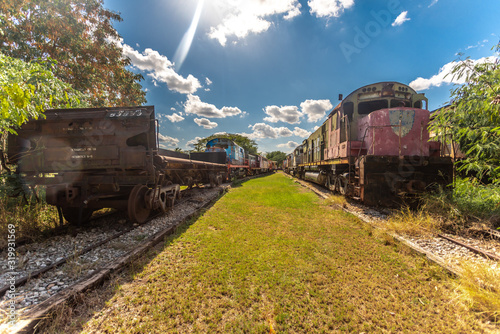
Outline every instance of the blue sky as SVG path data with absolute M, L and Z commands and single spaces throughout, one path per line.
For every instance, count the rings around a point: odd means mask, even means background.
M 283 151 L 288 153 L 321 124 L 332 108 L 338 104 L 338 94 L 347 94 L 364 85 L 382 81 L 396 81 L 408 84 L 428 97 L 430 111 L 447 104 L 453 83 L 451 76 L 446 76 L 461 52 L 476 62 L 495 55 L 491 49 L 500 39 L 500 0 L 459 1 L 455 0 L 374 0 L 140 0 L 104 0 L 104 7 L 120 13 L 124 21 L 113 23 L 122 39 L 116 42 L 132 61 L 131 70 L 144 76 L 142 84 L 147 93 L 147 105 L 153 105 L 160 120 L 161 145 L 166 148 L 190 149 L 196 139 L 223 132 L 244 134 L 257 141 L 260 152 Z

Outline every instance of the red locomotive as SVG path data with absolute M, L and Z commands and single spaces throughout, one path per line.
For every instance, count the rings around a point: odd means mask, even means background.
M 440 157 L 439 143 L 430 141 L 428 128 L 429 120 L 428 102 L 424 94 L 419 94 L 409 86 L 396 82 L 381 82 L 362 87 L 351 93 L 334 108 L 324 123 L 307 139 L 288 156 L 284 166 L 285 171 L 307 180 L 324 185 L 330 189 L 354 198 L 371 205 L 390 205 L 403 196 L 417 194 L 437 185 L 448 185 L 452 182 L 453 166 L 450 157 Z

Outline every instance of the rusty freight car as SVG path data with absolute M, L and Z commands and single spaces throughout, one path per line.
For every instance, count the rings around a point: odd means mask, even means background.
M 8 141 L 8 158 L 10 162 L 18 164 L 18 171 L 27 184 L 46 186 L 46 202 L 60 207 L 65 218 L 71 223 L 83 221 L 89 218 L 93 211 L 103 208 L 114 208 L 127 211 L 132 221 L 144 222 L 153 210 L 167 211 L 180 195 L 180 185 L 191 186 L 198 183 L 209 183 L 214 186 L 221 183 L 226 171 L 226 166 L 222 164 L 189 159 L 189 156 L 175 156 L 159 148 L 158 135 L 158 127 L 153 106 L 135 107 L 101 108 L 46 110 L 44 119 L 29 121 L 18 130 L 18 135 L 10 135 Z

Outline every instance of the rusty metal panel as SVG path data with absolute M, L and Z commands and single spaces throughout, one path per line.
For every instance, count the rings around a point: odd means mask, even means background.
M 427 110 L 410 108 L 399 108 L 397 109 L 385 109 L 374 111 L 364 118 L 360 119 L 358 127 L 358 137 L 363 143 L 368 155 L 397 156 L 429 156 L 430 152 L 428 140 L 429 136 L 427 129 L 429 118 L 429 113 Z
M 68 171 L 77 171 L 114 168 L 121 169 L 129 169 L 144 168 L 146 164 L 147 153 L 157 149 L 154 113 L 154 106 L 134 107 L 47 110 L 45 114 L 46 118 L 28 122 L 18 130 L 18 136 L 10 136 L 9 141 L 9 160 L 19 164 L 24 173 L 46 173 Z

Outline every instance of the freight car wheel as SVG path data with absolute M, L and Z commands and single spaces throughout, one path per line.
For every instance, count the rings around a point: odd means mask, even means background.
M 147 186 L 141 185 L 136 185 L 132 190 L 129 196 L 128 203 L 128 214 L 130 219 L 134 222 L 143 223 L 149 217 L 151 210 L 146 206 L 145 197 L 148 190 Z
M 80 208 L 68 207 L 63 207 L 62 209 L 62 213 L 64 217 L 70 224 L 77 225 L 79 224 L 88 222 L 94 210 L 86 208 L 83 208 L 81 214 L 81 218 L 80 215 Z

